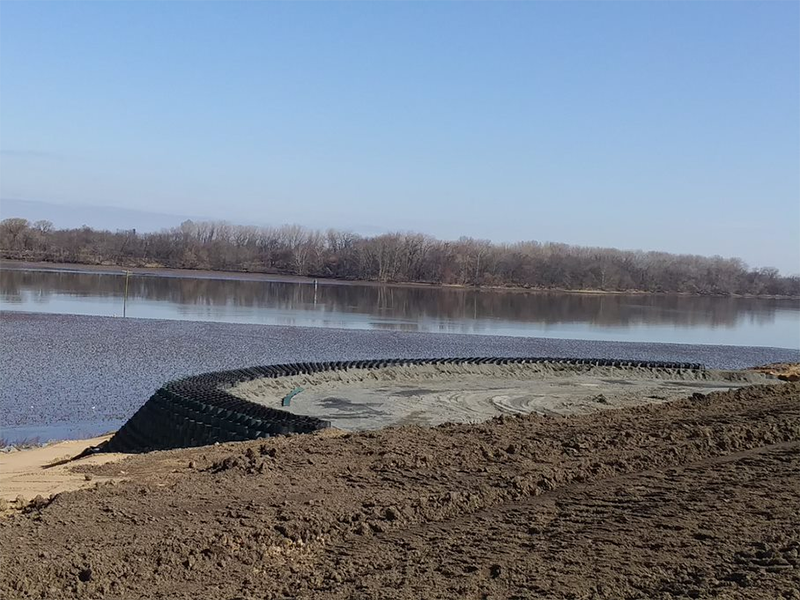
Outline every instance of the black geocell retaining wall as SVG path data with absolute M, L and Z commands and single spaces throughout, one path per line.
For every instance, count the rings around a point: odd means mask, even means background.
M 169 382 L 159 389 L 125 424 L 110 440 L 99 447 L 99 451 L 132 453 L 208 445 L 218 442 L 242 441 L 287 434 L 308 433 L 330 427 L 330 422 L 268 407 L 236 397 L 226 391 L 239 383 L 264 378 L 277 378 L 330 371 L 354 369 L 379 369 L 384 367 L 448 364 L 500 364 L 552 363 L 562 365 L 576 365 L 691 370 L 704 370 L 705 366 L 695 363 L 684 363 L 598 359 L 562 359 L 545 357 L 481 358 L 462 358 L 361 360 L 356 361 L 282 364 L 208 373 Z

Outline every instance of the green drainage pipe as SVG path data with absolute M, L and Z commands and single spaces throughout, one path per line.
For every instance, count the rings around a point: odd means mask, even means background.
M 295 387 L 289 394 L 285 396 L 282 400 L 281 406 L 286 407 L 290 406 L 291 399 L 296 395 L 304 390 L 300 387 Z

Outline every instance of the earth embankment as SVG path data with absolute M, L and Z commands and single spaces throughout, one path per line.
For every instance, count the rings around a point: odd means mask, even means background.
M 445 425 L 433 428 L 405 427 L 350 434 L 332 432 L 148 454 L 105 465 L 76 467 L 99 477 L 122 477 L 123 481 L 60 495 L 0 522 L 0 597 L 166 598 L 412 598 L 427 597 L 664 598 L 718 596 L 730 598 L 794 598 L 800 585 L 800 384 L 788 383 L 700 395 L 674 402 L 567 417 L 520 416 L 499 418 L 477 425 Z

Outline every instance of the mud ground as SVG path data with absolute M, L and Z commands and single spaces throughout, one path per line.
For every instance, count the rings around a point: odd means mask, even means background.
M 229 390 L 233 395 L 272 407 L 329 421 L 334 427 L 349 431 L 369 430 L 406 425 L 436 426 L 445 423 L 478 423 L 496 416 L 533 413 L 566 416 L 679 399 L 695 393 L 722 391 L 755 383 L 775 383 L 775 375 L 751 371 L 687 370 L 659 368 L 605 367 L 540 363 L 498 365 L 496 364 L 453 364 L 396 366 L 377 369 L 357 369 L 330 371 L 279 378 L 264 378 L 241 383 Z M 282 399 L 293 391 L 302 390 L 291 398 L 290 406 L 282 407 Z
M 406 427 L 350 434 L 332 432 L 145 455 L 105 465 L 78 465 L 75 469 L 101 477 L 124 477 L 123 481 L 60 495 L 0 521 L 0 598 L 550 598 L 800 598 L 800 383 L 786 383 L 694 396 L 685 400 L 568 417 L 519 416 L 498 418 L 478 425 L 445 425 L 434 428 Z
M 776 363 L 775 364 L 760 366 L 752 370 L 777 377 L 779 379 L 786 381 L 800 381 L 800 363 Z

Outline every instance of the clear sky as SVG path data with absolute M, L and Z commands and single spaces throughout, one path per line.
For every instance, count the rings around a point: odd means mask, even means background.
M 360 231 L 416 230 L 447 239 L 466 235 L 499 241 L 534 240 L 743 257 L 751 266 L 777 266 L 785 273 L 800 273 L 800 2 L 395 3 L 63 2 L 3 2 L 0 8 L 0 198 L 116 207 L 226 219 L 238 223 L 279 224 L 290 222 Z

